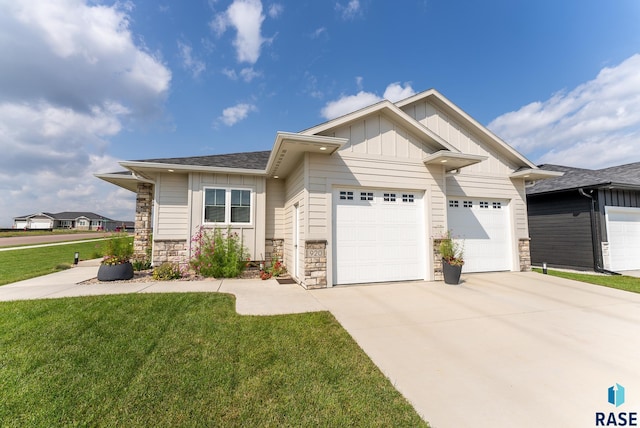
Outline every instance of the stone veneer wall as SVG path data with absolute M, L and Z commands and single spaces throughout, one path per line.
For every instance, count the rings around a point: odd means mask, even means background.
M 326 252 L 327 240 L 311 240 L 305 242 L 304 272 L 304 277 L 303 286 L 308 289 L 325 288 L 327 287 L 327 261 Z
M 434 280 L 439 281 L 444 280 L 442 264 L 442 257 L 439 249 L 442 239 L 435 238 L 432 245 L 433 251 L 433 258 L 434 276 Z
M 519 259 L 520 271 L 524 272 L 527 271 L 531 271 L 530 243 L 530 238 L 520 238 L 518 247 L 519 253 Z
M 278 260 L 282 261 L 284 254 L 284 239 L 274 238 L 267 238 L 265 244 L 265 262 L 268 266 L 273 260 Z
M 147 252 L 151 244 L 150 242 L 152 227 L 151 223 L 152 219 L 153 193 L 153 184 L 147 183 L 138 183 L 137 191 L 135 221 L 134 248 L 133 260 L 143 260 L 147 259 Z
M 185 240 L 155 240 L 154 242 L 153 255 L 154 265 L 158 266 L 165 262 L 184 264 L 188 262 L 188 242 Z

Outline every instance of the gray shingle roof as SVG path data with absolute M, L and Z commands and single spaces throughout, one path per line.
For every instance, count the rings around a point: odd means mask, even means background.
M 600 187 L 607 186 L 636 188 L 640 189 L 640 162 L 638 162 L 596 170 L 569 167 L 565 166 L 548 164 L 541 165 L 538 167 L 545 170 L 565 172 L 563 176 L 550 179 L 542 180 L 527 189 L 527 194 L 535 194 L 552 192 L 589 187 Z
M 156 163 L 178 165 L 194 166 L 217 167 L 252 169 L 262 170 L 266 168 L 271 151 L 258 151 L 251 152 L 224 154 L 216 155 L 188 157 L 138 160 L 134 162 L 141 162 Z
M 59 212 L 61 213 L 50 214 L 57 220 L 74 220 L 80 217 L 85 217 L 91 220 L 105 220 L 114 221 L 104 216 L 99 215 L 92 212 Z

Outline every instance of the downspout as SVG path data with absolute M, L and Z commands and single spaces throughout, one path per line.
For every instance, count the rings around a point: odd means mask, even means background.
M 590 199 L 590 217 L 592 241 L 592 246 L 594 267 L 594 271 L 601 273 L 606 273 L 612 275 L 620 275 L 619 273 L 607 270 L 602 267 L 602 259 L 600 247 L 599 243 L 597 238 L 599 237 L 597 224 L 596 219 L 595 205 L 597 202 L 594 197 L 588 194 L 581 188 L 578 189 L 579 194 Z

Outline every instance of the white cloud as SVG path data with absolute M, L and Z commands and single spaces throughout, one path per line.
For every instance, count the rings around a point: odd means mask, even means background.
M 322 36 L 327 34 L 327 30 L 326 27 L 320 27 L 313 32 L 310 37 L 313 39 L 316 39 Z
M 218 119 L 228 126 L 232 126 L 246 118 L 250 112 L 256 111 L 257 109 L 255 105 L 245 103 L 241 103 L 234 106 L 230 107 L 224 109 L 221 116 Z
M 0 226 L 10 225 L 12 217 L 38 211 L 89 210 L 105 209 L 104 215 L 120 213 L 117 217 L 133 218 L 132 198 L 119 199 L 121 192 L 114 186 L 103 183 L 93 177 L 93 173 L 119 169 L 115 160 L 104 152 L 111 144 L 109 140 L 137 121 L 157 117 L 168 92 L 172 74 L 158 57 L 136 43 L 129 29 L 129 13 L 134 5 L 129 2 L 119 2 L 112 6 L 98 5 L 80 0 L 14 1 L 0 0 L 0 57 L 5 58 L 0 85 L 0 151 L 3 155 L 0 159 Z
M 265 18 L 262 12 L 262 4 L 260 0 L 234 0 L 225 12 L 216 15 L 210 23 L 210 27 L 215 31 L 218 36 L 222 35 L 230 25 L 236 29 L 236 37 L 233 43 L 236 50 L 236 54 L 238 62 L 246 62 L 251 64 L 255 64 L 259 58 L 262 45 L 268 41 L 261 36 L 261 26 Z
M 192 53 L 192 47 L 185 43 L 178 41 L 178 47 L 182 61 L 183 68 L 191 72 L 192 76 L 196 78 L 204 71 L 206 70 L 206 66 L 204 62 L 194 57 Z
M 256 71 L 251 67 L 246 67 L 248 68 L 243 68 L 240 72 L 240 76 L 242 77 L 244 81 L 248 83 L 252 81 L 254 79 L 262 76 L 262 72 Z
M 279 3 L 275 3 L 270 6 L 268 12 L 269 17 L 274 19 L 279 17 L 283 12 L 284 11 L 284 7 L 280 4 Z
M 345 7 L 340 3 L 336 3 L 335 9 L 340 13 L 342 18 L 346 20 L 352 19 L 361 14 L 361 6 L 359 0 L 350 0 Z
M 370 92 L 361 91 L 354 95 L 344 95 L 336 100 L 328 102 L 321 111 L 321 116 L 328 120 L 347 114 L 386 99 L 392 102 L 395 102 L 415 94 L 415 92 L 407 82 L 403 87 L 400 83 L 396 82 L 387 86 L 382 97 Z M 357 83 L 361 85 L 362 81 L 357 78 Z
M 556 93 L 547 100 L 530 103 L 515 111 L 504 114 L 493 120 L 487 127 L 536 162 L 555 163 L 595 168 L 640 160 L 638 145 L 640 136 L 640 54 L 636 54 L 615 66 L 602 69 L 596 78 L 579 86 L 572 90 Z

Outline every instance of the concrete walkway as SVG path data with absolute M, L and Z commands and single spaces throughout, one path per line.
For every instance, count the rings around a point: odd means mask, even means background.
M 100 259 L 81 262 L 73 268 L 52 274 L 1 286 L 0 287 L 0 301 L 5 301 L 118 294 L 143 293 L 196 292 L 220 292 L 234 294 L 236 298 L 236 311 L 244 315 L 269 315 L 306 312 L 326 310 L 316 299 L 297 284 L 279 284 L 274 278 L 266 281 L 251 279 L 233 279 L 194 281 L 174 281 L 80 284 L 83 282 L 95 278 L 100 264 Z
M 103 284 L 76 284 L 96 276 L 99 261 L 89 261 L 64 272 L 0 287 L 0 300 L 10 300 L 129 293 L 172 292 L 226 292 L 236 295 L 237 311 L 242 314 L 267 315 L 329 310 L 395 386 L 433 427 L 554 427 L 595 426 L 595 412 L 640 412 L 640 294 L 633 293 L 532 273 L 502 273 L 463 275 L 464 284 L 450 287 L 440 282 L 411 282 L 350 286 L 308 291 L 294 284 L 279 284 L 274 280 L 228 280 Z M 618 409 L 607 402 L 608 388 L 617 383 L 627 388 L 626 403 Z

